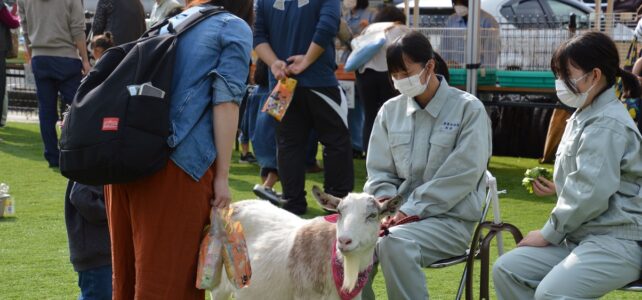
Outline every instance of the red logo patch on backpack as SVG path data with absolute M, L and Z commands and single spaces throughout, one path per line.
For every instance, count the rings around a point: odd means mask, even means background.
M 102 131 L 118 131 L 119 118 L 103 118 Z

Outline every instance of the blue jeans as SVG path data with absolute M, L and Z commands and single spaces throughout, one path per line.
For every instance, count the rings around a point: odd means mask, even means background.
M 112 265 L 107 266 L 99 267 L 94 269 L 78 272 L 79 281 L 78 282 L 81 292 L 77 300 L 112 300 Z
M 267 98 L 268 94 L 267 92 L 267 88 L 258 92 L 253 92 L 246 98 L 246 102 L 245 109 L 243 113 L 241 121 L 240 128 L 239 142 L 243 144 L 249 143 L 255 129 L 257 121 L 257 115 L 262 108 L 263 100 L 262 98 Z M 257 90 L 261 87 L 257 86 L 254 90 Z
M 260 167 L 264 169 L 277 169 L 277 150 L 275 132 L 278 122 L 273 117 L 266 113 L 261 111 L 269 94 L 269 88 L 264 86 L 258 86 L 248 98 L 246 110 L 244 117 L 249 114 L 248 112 L 254 104 L 255 109 L 254 122 L 254 126 L 249 125 L 252 129 L 249 130 L 254 153 Z M 316 157 L 318 149 L 318 139 L 316 134 L 313 129 L 309 136 L 306 159 L 306 167 L 314 166 L 316 163 Z M 240 139 L 241 143 L 244 140 Z M 244 122 L 240 124 L 243 126 Z
M 45 147 L 44 156 L 50 165 L 57 166 L 59 161 L 58 139 L 55 126 L 59 118 L 57 103 L 58 94 L 60 93 L 64 104 L 70 104 L 74 97 L 82 79 L 82 64 L 80 60 L 71 58 L 47 56 L 34 56 L 31 61 L 37 89 L 37 96 L 39 104 L 39 117 L 41 136 Z

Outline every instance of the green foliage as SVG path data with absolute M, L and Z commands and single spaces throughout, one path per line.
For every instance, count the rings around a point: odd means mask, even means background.
M 525 176 L 522 180 L 522 184 L 530 194 L 533 194 L 533 181 L 540 177 L 543 177 L 549 180 L 553 180 L 553 173 L 551 170 L 541 167 L 534 167 L 530 169 L 527 169 L 523 176 Z

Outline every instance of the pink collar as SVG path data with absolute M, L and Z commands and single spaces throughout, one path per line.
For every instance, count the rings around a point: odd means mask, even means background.
M 338 259 L 337 255 L 336 244 L 336 240 L 333 241 L 331 263 L 332 261 L 332 274 L 334 283 L 336 288 L 339 295 L 342 300 L 350 300 L 356 297 L 362 290 L 368 281 L 370 272 L 372 271 L 373 266 L 372 262 L 363 272 L 358 273 L 358 279 L 355 287 L 352 291 L 348 292 L 341 288 L 343 283 L 344 275 L 344 270 L 343 266 L 342 261 Z M 338 214 L 326 216 L 323 218 L 328 222 L 332 223 L 336 223 L 338 219 Z

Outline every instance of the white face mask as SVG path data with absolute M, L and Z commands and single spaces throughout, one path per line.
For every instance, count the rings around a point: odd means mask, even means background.
M 352 8 L 356 7 L 357 1 L 358 0 L 343 0 L 343 6 L 348 9 L 352 9 Z
M 401 79 L 392 78 L 393 83 L 395 88 L 402 94 L 408 97 L 413 98 L 423 93 L 426 89 L 430 80 L 431 76 L 430 74 L 427 79 L 425 84 L 421 83 L 421 79 L 420 79 L 422 75 L 425 70 L 425 67 L 421 73 Z
M 564 81 L 560 79 L 555 79 L 556 92 L 557 96 L 562 103 L 570 107 L 577 108 L 582 107 L 585 103 L 589 93 L 595 85 L 594 83 L 587 91 L 579 94 L 574 94 L 564 82 Z M 578 78 L 571 80 L 574 85 L 580 80 L 590 73 L 586 73 L 586 74 Z
M 467 7 L 463 5 L 455 5 L 454 8 L 455 12 L 458 16 L 463 17 L 467 15 L 468 13 L 468 7 Z

